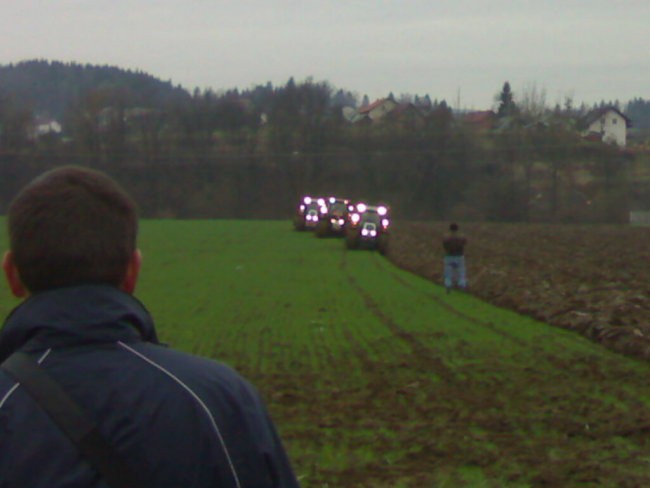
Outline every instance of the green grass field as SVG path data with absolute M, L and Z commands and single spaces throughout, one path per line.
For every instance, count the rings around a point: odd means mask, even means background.
M 153 314 L 162 340 L 177 348 L 223 361 L 235 367 L 258 387 L 270 408 L 303 487 L 405 487 L 650 486 L 650 390 L 650 365 L 611 353 L 579 336 L 491 306 L 462 293 L 445 294 L 443 288 L 398 269 L 374 252 L 346 251 L 340 239 L 315 239 L 312 234 L 293 232 L 289 222 L 217 221 L 143 221 L 140 244 L 145 261 L 137 294 Z M 6 292 L 0 299 L 0 311 L 7 313 L 16 303 Z

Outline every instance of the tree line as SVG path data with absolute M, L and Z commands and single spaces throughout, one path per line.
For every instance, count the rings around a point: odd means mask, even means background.
M 146 217 L 186 217 L 277 218 L 289 216 L 302 193 L 334 194 L 389 203 L 399 218 L 479 220 L 525 222 L 624 222 L 631 207 L 650 207 L 647 188 L 630 180 L 630 170 L 646 156 L 584 139 L 577 127 L 587 107 L 574 107 L 570 98 L 561 106 L 547 107 L 543 92 L 532 89 L 516 95 L 507 82 L 496 92 L 494 116 L 479 125 L 464 113 L 426 95 L 389 95 L 400 107 L 379 120 L 350 123 L 345 110 L 361 106 L 358 95 L 312 79 L 296 82 L 292 77 L 284 86 L 260 85 L 244 90 L 195 90 L 191 94 L 141 73 L 125 73 L 128 82 L 121 82 L 113 68 L 101 68 L 104 78 L 88 67 L 74 65 L 73 71 L 102 81 L 73 91 L 61 110 L 63 132 L 34 138 L 27 129 L 33 122 L 34 110 L 0 84 L 0 210 L 4 210 L 18 186 L 45 168 L 63 164 L 80 164 L 105 170 L 117 177 L 137 198 Z M 59 79 L 73 79 L 63 75 L 70 66 L 54 64 Z M 646 102 L 636 98 L 629 106 L 642 112 Z M 30 68 L 45 70 L 41 61 Z

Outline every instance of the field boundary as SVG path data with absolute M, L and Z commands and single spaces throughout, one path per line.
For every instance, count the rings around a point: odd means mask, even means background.
M 485 302 L 563 329 L 574 331 L 612 351 L 650 362 L 650 288 L 649 284 L 650 262 L 646 243 L 650 241 L 650 228 L 613 226 L 558 226 L 491 224 L 475 224 L 462 225 L 470 238 L 469 250 L 470 288 L 467 293 Z M 440 242 L 447 224 L 404 222 L 393 233 L 387 258 L 397 267 L 437 284 L 441 283 L 442 249 L 430 243 Z M 620 254 L 623 243 L 625 252 Z

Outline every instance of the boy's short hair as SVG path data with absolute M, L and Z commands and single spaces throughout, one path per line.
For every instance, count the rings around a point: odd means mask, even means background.
M 458 224 L 454 223 L 451 223 L 449 227 L 449 230 L 453 232 L 457 231 L 459 227 L 458 228 Z
M 136 205 L 129 195 L 113 180 L 103 173 L 82 167 L 64 166 L 47 172 L 36 178 L 19 193 L 11 203 L 8 214 L 8 226 L 10 246 L 19 275 L 24 286 L 32 293 L 50 289 L 81 284 L 104 284 L 119 286 L 124 278 L 130 260 L 136 248 L 138 220 Z

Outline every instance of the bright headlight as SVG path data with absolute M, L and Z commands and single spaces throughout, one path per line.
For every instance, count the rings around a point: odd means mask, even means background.
M 367 236 L 368 234 L 368 230 L 364 228 L 361 232 L 362 236 Z
M 388 227 L 390 222 L 389 221 L 388 219 L 383 219 L 382 221 L 382 225 L 384 228 Z
M 372 230 L 371 229 L 370 234 L 372 237 L 376 237 L 377 233 L 377 231 L 376 230 Z
M 320 209 L 320 213 L 322 214 L 326 214 L 327 212 L 327 207 L 323 206 L 321 206 Z
M 329 201 L 331 204 L 335 203 L 336 200 L 335 197 L 331 197 L 330 196 Z
M 310 204 L 312 202 L 312 198 L 308 196 L 304 197 L 304 200 L 303 200 L 306 205 Z
M 365 212 L 367 209 L 367 207 L 365 203 L 361 203 L 357 204 L 357 211 L 361 213 Z
M 360 219 L 360 215 L 356 213 L 351 215 L 351 221 L 356 224 L 357 223 L 358 223 Z
M 377 213 L 381 216 L 383 216 L 387 214 L 387 208 L 383 206 L 381 206 L 377 208 Z
M 317 201 L 318 205 L 321 206 L 325 206 L 325 200 L 323 198 L 319 198 Z
M 343 220 L 342 218 L 338 220 L 338 224 L 342 226 L 343 224 L 344 226 L 344 218 Z

